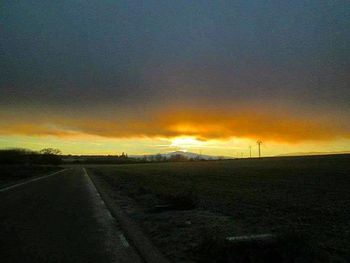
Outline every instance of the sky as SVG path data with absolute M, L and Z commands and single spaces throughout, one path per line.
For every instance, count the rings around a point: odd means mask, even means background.
M 47 147 L 60 148 L 64 154 L 143 154 L 183 150 L 229 156 L 248 156 L 250 145 L 254 155 L 258 154 L 256 140 L 263 140 L 263 155 L 272 155 L 305 152 L 337 152 L 350 151 L 350 4 L 348 0 L 242 1 L 181 1 L 132 1 L 75 0 L 63 1 L 5 1 L 0 2 L 0 148 L 22 147 L 36 150 Z

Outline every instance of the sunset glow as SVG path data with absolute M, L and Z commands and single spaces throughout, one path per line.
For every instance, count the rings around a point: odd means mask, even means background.
M 204 148 L 207 154 L 238 155 L 261 139 L 265 146 L 264 153 L 272 155 L 293 152 L 334 152 L 350 150 L 350 98 L 349 79 L 348 18 L 344 15 L 345 5 L 339 1 L 329 5 L 316 2 L 307 6 L 295 3 L 276 5 L 272 3 L 238 1 L 222 4 L 192 2 L 159 4 L 149 2 L 138 8 L 130 7 L 128 1 L 108 3 L 108 8 L 98 2 L 90 5 L 50 3 L 24 4 L 10 1 L 3 5 L 4 14 L 0 19 L 3 26 L 2 56 L 0 83 L 0 148 L 19 147 L 39 148 L 53 145 L 67 154 L 72 153 L 91 154 L 95 153 L 108 154 L 123 152 L 138 154 L 165 152 L 178 149 L 198 150 Z M 48 8 L 57 12 L 47 12 Z

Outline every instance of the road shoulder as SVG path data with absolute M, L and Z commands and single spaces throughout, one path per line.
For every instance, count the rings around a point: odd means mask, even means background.
M 153 263 L 167 263 L 169 262 L 153 244 L 150 239 L 146 237 L 140 229 L 122 210 L 122 209 L 111 197 L 110 189 L 106 186 L 104 182 L 100 180 L 91 172 L 87 171 L 87 175 L 88 174 L 112 215 L 116 218 L 125 234 L 127 239 L 138 251 L 142 257 L 146 262 Z

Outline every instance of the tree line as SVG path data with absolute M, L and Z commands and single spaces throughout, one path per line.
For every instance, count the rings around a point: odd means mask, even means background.
M 62 163 L 61 152 L 59 149 L 50 148 L 46 148 L 39 151 L 35 151 L 26 149 L 18 148 L 13 148 L 11 149 L 6 149 L 0 150 L 0 164 L 17 165 L 58 165 Z

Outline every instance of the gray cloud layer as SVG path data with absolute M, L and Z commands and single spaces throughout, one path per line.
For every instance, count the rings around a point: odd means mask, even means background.
M 71 1 L 3 1 L 0 16 L 1 43 L 0 108 L 4 109 L 37 106 L 49 108 L 80 109 L 84 111 L 95 111 L 110 107 L 127 111 L 134 107 L 141 110 L 167 106 L 177 107 L 210 105 L 214 106 L 257 104 L 267 105 L 282 104 L 289 108 L 301 108 L 306 112 L 313 109 L 335 110 L 349 113 L 350 85 L 349 77 L 350 63 L 350 5 L 348 1 L 204 1 Z

